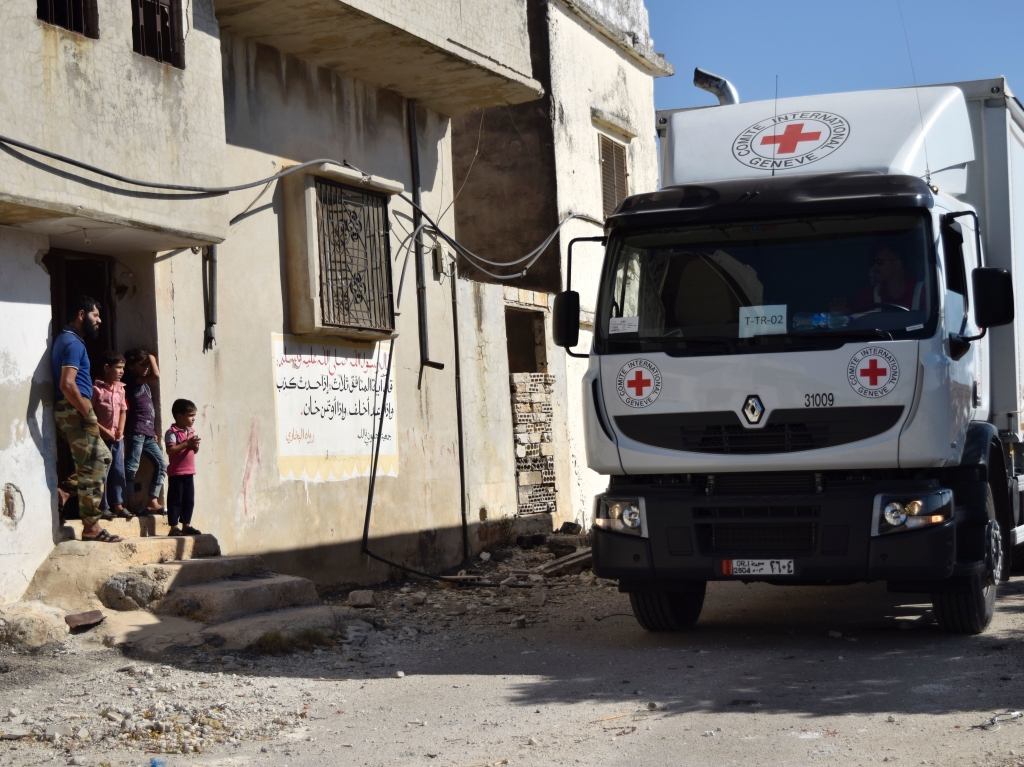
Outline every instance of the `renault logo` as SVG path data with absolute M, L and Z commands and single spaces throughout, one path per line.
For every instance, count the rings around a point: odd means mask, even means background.
M 763 416 L 765 411 L 764 405 L 757 395 L 749 395 L 746 399 L 742 411 L 749 424 L 755 425 L 759 423 Z

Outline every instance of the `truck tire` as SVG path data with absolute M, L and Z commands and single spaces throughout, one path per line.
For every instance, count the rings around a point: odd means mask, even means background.
M 684 592 L 673 592 L 653 590 L 630 591 L 630 602 L 634 616 L 643 628 L 649 631 L 680 631 L 692 627 L 697 621 L 701 613 L 706 591 L 706 581 L 695 582 L 692 590 Z
M 995 521 L 995 503 L 990 485 L 987 489 L 986 505 L 991 523 L 987 532 L 989 569 L 985 574 L 971 576 L 966 583 L 967 588 L 963 592 L 932 593 L 933 614 L 940 628 L 949 633 L 970 634 L 981 634 L 993 619 L 997 586 L 1002 578 L 1002 567 L 1004 559 L 1004 544 L 999 525 Z

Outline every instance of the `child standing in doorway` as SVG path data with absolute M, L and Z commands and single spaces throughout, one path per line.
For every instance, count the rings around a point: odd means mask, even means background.
M 103 497 L 100 507 L 103 518 L 110 519 L 117 517 L 129 520 L 134 518 L 133 514 L 124 508 L 126 482 L 124 463 L 124 433 L 127 411 L 125 388 L 121 381 L 125 368 L 125 358 L 116 351 L 108 351 L 103 354 L 102 377 L 94 381 L 91 400 L 97 419 L 100 434 L 111 453 L 112 460 L 104 485 Z
M 168 504 L 168 521 L 171 527 L 168 536 L 199 535 L 200 531 L 191 525 L 195 495 L 194 491 L 195 455 L 199 451 L 200 439 L 193 430 L 197 409 L 194 403 L 185 399 L 177 399 L 172 406 L 172 414 L 176 423 L 168 429 L 165 435 L 165 442 L 169 457 L 167 506 Z M 179 520 L 182 526 L 178 528 Z
M 153 473 L 148 492 L 148 502 L 138 513 L 150 515 L 165 513 L 165 509 L 160 505 L 159 496 L 166 474 L 166 462 L 155 434 L 155 410 L 150 383 L 159 379 L 160 375 L 155 356 L 144 349 L 130 349 L 125 353 L 126 369 L 124 380 L 128 410 L 125 431 L 125 470 L 128 493 L 134 492 L 134 480 L 143 455 L 153 464 Z

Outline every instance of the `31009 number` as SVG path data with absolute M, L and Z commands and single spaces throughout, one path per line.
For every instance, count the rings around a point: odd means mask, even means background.
M 809 408 L 814 407 L 830 407 L 834 406 L 835 402 L 834 394 L 830 393 L 823 393 L 819 394 L 805 394 L 805 407 Z

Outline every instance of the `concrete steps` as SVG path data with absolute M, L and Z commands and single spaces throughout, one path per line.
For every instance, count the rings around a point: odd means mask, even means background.
M 132 567 L 132 571 L 157 582 L 163 582 L 166 586 L 167 591 L 212 581 L 226 579 L 235 576 L 246 576 L 267 571 L 260 556 L 213 556 Z
M 129 571 L 134 567 L 219 555 L 220 551 L 216 538 L 210 535 L 183 537 L 143 537 L 129 538 L 115 544 L 76 540 L 59 543 L 38 569 L 22 600 L 37 600 L 73 613 L 103 608 L 98 595 L 105 582 L 115 574 Z
M 71 613 L 100 609 L 108 618 L 103 642 L 122 642 L 139 647 L 193 646 L 209 641 L 241 649 L 250 645 L 269 630 L 296 633 L 310 627 L 334 630 L 342 619 L 335 609 L 321 606 L 314 584 L 305 578 L 271 573 L 259 556 L 220 556 L 220 546 L 213 535 L 168 537 L 165 517 L 141 517 L 130 521 L 118 519 L 102 523 L 107 531 L 125 538 L 116 544 L 81 541 L 81 521 L 68 521 L 62 531 L 71 539 L 60 542 L 36 573 L 24 599 L 37 599 Z
M 204 628 L 199 634 L 204 642 L 208 642 L 223 650 L 244 650 L 269 631 L 277 630 L 287 635 L 295 635 L 309 628 L 340 632 L 347 623 L 359 617 L 355 609 L 343 606 L 315 605 L 311 606 L 290 608 L 242 617 Z
M 156 608 L 158 613 L 187 617 L 209 623 L 219 623 L 248 615 L 286 608 L 317 604 L 319 600 L 314 584 L 305 578 L 270 573 L 263 575 L 237 576 L 233 578 L 172 589 Z
M 131 538 L 161 536 L 166 536 L 170 528 L 165 515 L 137 517 L 131 520 L 117 519 L 101 521 L 101 526 L 113 535 L 118 535 L 124 538 Z M 66 520 L 60 529 L 62 541 L 81 540 L 81 536 L 83 524 L 80 520 Z

